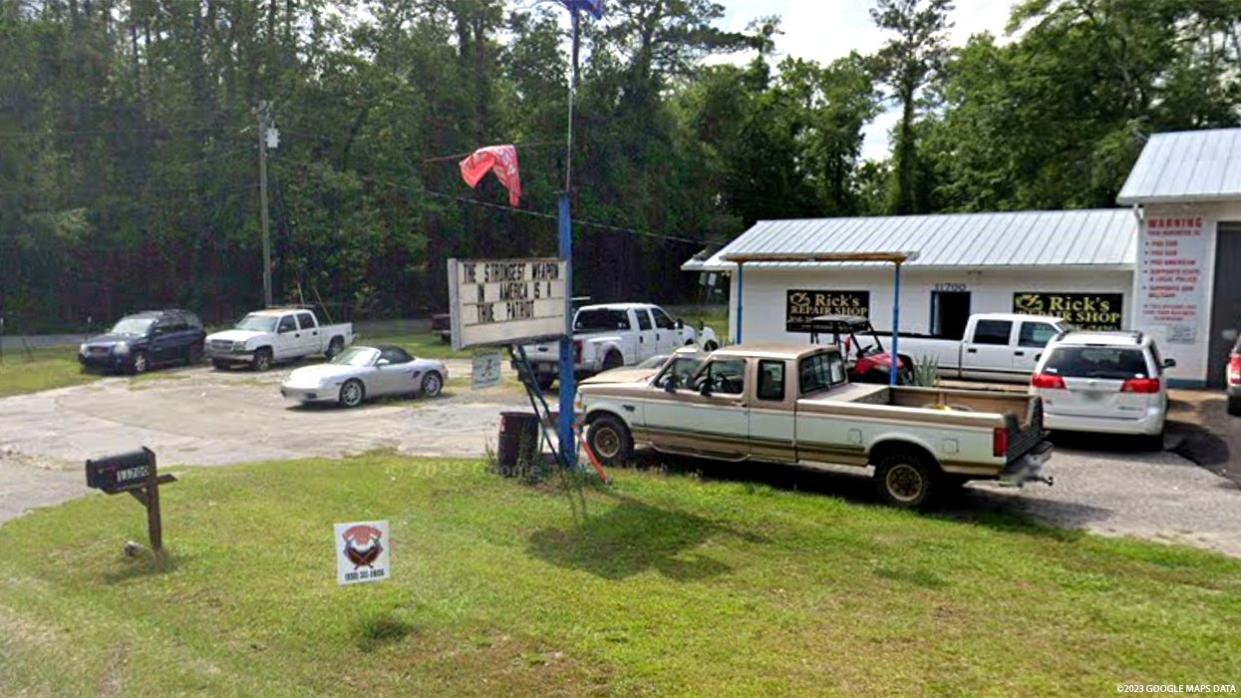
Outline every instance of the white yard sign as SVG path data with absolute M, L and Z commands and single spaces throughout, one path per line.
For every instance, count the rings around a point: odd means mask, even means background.
M 333 537 L 337 560 L 338 584 L 342 586 L 363 583 L 383 581 L 390 577 L 390 544 L 388 520 L 380 521 L 345 523 L 335 524 Z
M 457 350 L 473 346 L 498 346 L 564 335 L 566 309 L 565 262 L 555 258 L 536 259 L 478 260 L 448 260 L 448 274 L 453 347 Z
M 501 378 L 501 355 L 499 351 L 486 351 L 477 353 L 473 356 L 472 371 L 472 381 L 471 386 L 474 390 L 489 388 L 499 385 Z
M 1144 223 L 1145 233 L 1139 255 L 1137 314 L 1136 327 L 1164 327 L 1168 344 L 1192 344 L 1196 342 L 1200 315 L 1204 307 L 1204 265 L 1207 259 L 1207 236 L 1201 216 L 1162 216 L 1148 218 Z

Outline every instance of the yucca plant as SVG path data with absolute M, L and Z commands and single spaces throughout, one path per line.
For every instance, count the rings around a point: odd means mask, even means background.
M 938 360 L 936 357 L 924 355 L 914 363 L 913 378 L 912 385 L 920 387 L 934 387 L 939 384 L 938 369 Z

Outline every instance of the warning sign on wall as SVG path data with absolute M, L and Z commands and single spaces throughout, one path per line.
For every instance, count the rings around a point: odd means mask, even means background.
M 1146 328 L 1163 327 L 1169 344 L 1194 344 L 1197 340 L 1197 333 L 1204 300 L 1204 265 L 1207 259 L 1207 233 L 1201 216 L 1148 217 L 1144 224 L 1144 233 L 1139 251 L 1138 288 L 1135 304 L 1138 326 Z

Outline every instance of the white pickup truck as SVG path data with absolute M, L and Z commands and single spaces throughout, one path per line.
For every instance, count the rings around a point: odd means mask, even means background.
M 215 368 L 222 369 L 237 365 L 247 365 L 257 371 L 269 370 L 275 362 L 291 361 L 318 354 L 331 358 L 355 341 L 351 323 L 321 325 L 313 311 L 300 308 L 274 308 L 249 313 L 231 329 L 208 335 L 205 340 L 206 353 Z
M 714 351 L 719 345 L 714 331 L 704 326 L 699 332 L 679 319 L 673 318 L 659 306 L 640 303 L 616 303 L 583 306 L 576 311 L 574 318 L 575 376 L 585 376 L 623 366 L 632 366 L 659 354 L 670 354 L 682 346 L 696 346 L 704 351 Z M 559 372 L 559 350 L 557 341 L 526 345 L 525 350 L 539 386 L 545 390 L 555 382 Z
M 1054 338 L 1070 329 L 1068 323 L 1059 317 L 1001 313 L 971 314 L 962 338 L 942 338 L 901 332 L 899 336 L 899 353 L 910 356 L 916 364 L 928 356 L 938 361 L 938 375 L 943 378 L 1023 383 L 1029 381 L 1044 347 Z M 890 332 L 879 332 L 881 337 L 890 337 Z
M 872 465 L 880 495 L 893 506 L 912 508 L 927 503 L 936 491 L 973 479 L 996 479 L 1016 486 L 1032 480 L 1051 482 L 1040 473 L 1053 448 L 1044 438 L 1041 399 L 1031 395 L 848 383 L 845 359 L 835 346 L 741 345 L 710 353 L 685 384 L 671 364 L 655 376 L 626 383 L 582 382 L 574 408 L 584 416 L 587 441 L 594 455 L 610 466 L 628 462 L 635 445 L 650 446 L 659 451 L 722 460 L 773 463 Z

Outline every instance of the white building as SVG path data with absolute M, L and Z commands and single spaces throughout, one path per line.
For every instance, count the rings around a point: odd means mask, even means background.
M 901 269 L 900 330 L 958 337 L 970 312 L 1019 312 L 1060 315 L 1082 327 L 1141 330 L 1155 335 L 1165 355 L 1178 360 L 1170 375 L 1176 383 L 1188 386 L 1221 385 L 1230 341 L 1241 324 L 1241 129 L 1158 134 L 1150 139 L 1117 199 L 1126 209 L 1019 212 L 761 221 L 707 259 L 691 259 L 683 270 L 729 276 L 731 341 L 808 341 L 800 322 L 813 315 L 844 312 L 869 315 L 879 329 L 891 328 L 895 269 L 888 263 L 747 262 L 741 268 L 724 258 L 738 254 L 916 253 Z

